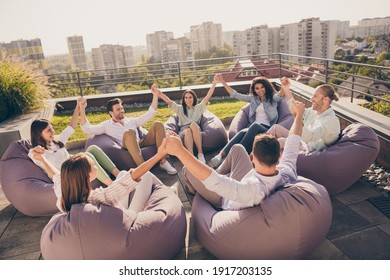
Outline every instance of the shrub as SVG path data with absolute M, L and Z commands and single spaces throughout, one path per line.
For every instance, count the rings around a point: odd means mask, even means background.
M 1 56 L 4 57 L 0 62 L 0 121 L 3 121 L 11 116 L 30 112 L 35 109 L 43 107 L 45 99 L 50 98 L 52 95 L 47 78 L 41 70 L 37 66 L 27 62 L 24 62 L 14 56 L 7 56 L 5 53 Z

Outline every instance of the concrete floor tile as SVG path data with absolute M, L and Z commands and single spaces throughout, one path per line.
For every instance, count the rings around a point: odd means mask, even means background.
M 338 238 L 331 241 L 349 258 L 355 260 L 390 260 L 390 236 L 378 228 L 377 227 L 373 227 Z
M 387 222 L 382 224 L 377 227 L 379 228 L 383 231 L 389 235 L 390 235 L 390 221 Z M 389 249 L 390 251 L 390 248 Z
M 347 205 L 358 203 L 364 201 L 368 198 L 371 197 L 380 196 L 379 192 L 377 192 L 373 186 L 365 179 L 361 177 L 358 181 L 353 184 L 350 188 L 343 192 L 333 197 L 335 198 L 344 204 Z
M 0 239 L 0 258 L 10 258 L 27 254 L 40 251 L 40 239 L 41 233 L 44 227 L 50 219 L 50 217 L 29 217 L 22 214 L 17 214 L 12 220 L 7 229 Z
M 373 225 L 357 213 L 352 210 L 347 206 L 343 204 L 336 199 L 332 199 L 332 204 L 333 212 L 332 223 L 329 231 L 327 236 L 329 240 L 330 239 L 344 235 L 352 233 L 356 231 L 361 230 L 368 227 Z
M 348 207 L 357 213 L 368 221 L 373 224 L 380 224 L 389 221 L 389 219 L 382 213 L 371 203 L 369 201 L 365 201 L 357 204 L 351 205 Z
M 348 259 L 339 248 L 336 247 L 332 242 L 327 239 L 325 239 L 310 255 L 305 258 L 305 259 L 310 260 L 339 260 Z

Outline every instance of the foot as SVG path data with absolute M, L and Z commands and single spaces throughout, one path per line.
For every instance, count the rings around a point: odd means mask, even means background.
M 198 156 L 198 160 L 202 162 L 202 163 L 206 163 L 206 161 L 203 154 L 199 153 Z
M 221 155 L 219 154 L 217 155 L 211 159 L 209 164 L 210 166 L 211 167 L 215 169 L 216 168 L 222 163 L 222 159 L 223 160 Z
M 173 175 L 177 174 L 177 170 L 167 161 L 164 162 L 166 163 L 161 163 L 160 161 L 160 169 L 165 170 L 168 174 Z

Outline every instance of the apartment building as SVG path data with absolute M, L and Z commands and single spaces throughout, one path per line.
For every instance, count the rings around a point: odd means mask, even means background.
M 156 31 L 155 33 L 149 34 L 146 35 L 147 48 L 148 56 L 149 58 L 153 57 L 155 60 L 160 61 L 162 60 L 162 48 L 161 50 L 162 45 L 172 39 L 174 39 L 173 32 L 160 31 Z
M 0 43 L 0 60 L 2 57 L 2 52 L 5 51 L 9 55 L 14 55 L 18 57 L 23 61 L 31 61 L 37 64 L 39 68 L 46 72 L 47 70 L 47 63 L 43 53 L 43 50 L 40 38 L 38 38 L 30 40 L 21 40 L 23 39 L 12 41 L 9 43 Z
M 369 36 L 375 36 L 379 35 L 390 34 L 390 17 L 385 17 L 381 18 L 377 18 L 365 19 L 358 21 L 358 25 L 348 27 L 346 34 L 346 37 L 345 37 L 341 39 L 350 38 L 354 38 L 359 37 L 363 38 Z
M 161 47 L 161 60 L 164 64 L 166 62 L 177 61 L 181 61 L 192 60 L 193 56 L 191 44 L 191 42 L 188 38 L 184 37 L 180 37 L 182 38 L 172 39 L 163 43 Z
M 99 76 L 104 76 L 104 80 L 114 79 L 118 79 L 125 78 L 127 73 L 127 67 L 133 66 L 135 62 L 134 59 L 133 51 L 131 46 L 114 45 L 108 44 L 104 44 L 97 48 L 92 48 L 92 56 L 93 66 L 95 70 L 95 74 Z
M 67 37 L 67 42 L 71 67 L 72 70 L 88 70 L 88 68 L 85 50 L 84 47 L 83 38 L 84 37 L 75 35 L 76 36 Z
M 208 51 L 214 46 L 218 48 L 222 47 L 222 24 L 215 24 L 212 22 L 205 22 L 199 25 L 190 26 L 190 37 L 192 48 L 193 55 L 197 52 Z

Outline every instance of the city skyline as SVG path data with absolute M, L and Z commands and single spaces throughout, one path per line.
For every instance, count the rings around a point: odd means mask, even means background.
M 46 56 L 68 53 L 66 38 L 75 35 L 83 36 L 86 52 L 103 44 L 117 44 L 131 46 L 146 45 L 146 35 L 161 30 L 173 33 L 175 38 L 181 37 L 190 31 L 190 26 L 210 21 L 222 24 L 222 31 L 242 31 L 251 27 L 266 24 L 270 27 L 277 27 L 283 24 L 298 22 L 303 18 L 318 17 L 322 20 L 331 20 L 350 21 L 350 25 L 356 25 L 361 19 L 390 16 L 385 13 L 390 10 L 390 1 L 376 0 L 370 1 L 370 5 L 351 7 L 351 4 L 340 1 L 330 0 L 323 7 L 308 0 L 288 1 L 281 1 L 276 9 L 253 0 L 243 0 L 239 2 L 243 8 L 239 13 L 236 5 L 224 5 L 220 1 L 210 2 L 199 0 L 191 6 L 177 0 L 157 1 L 145 1 L 135 5 L 128 1 L 122 0 L 111 0 L 79 1 L 71 0 L 64 2 L 60 1 L 40 0 L 33 1 L 23 0 L 6 1 L 0 0 L 0 26 L 8 26 L 0 30 L 0 42 L 8 42 L 20 39 L 28 40 L 38 38 L 42 41 L 43 51 Z M 254 9 L 258 5 L 258 10 Z

